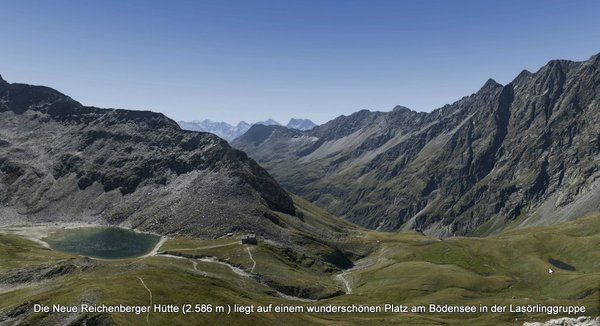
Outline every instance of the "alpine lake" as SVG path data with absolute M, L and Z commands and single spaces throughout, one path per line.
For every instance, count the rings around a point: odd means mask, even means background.
M 65 252 L 73 253 L 88 257 L 104 259 L 121 259 L 139 257 L 147 254 L 151 252 L 160 240 L 160 236 L 152 234 L 136 232 L 128 229 L 116 227 L 81 227 L 64 229 L 54 232 L 47 237 L 43 239 L 52 249 Z

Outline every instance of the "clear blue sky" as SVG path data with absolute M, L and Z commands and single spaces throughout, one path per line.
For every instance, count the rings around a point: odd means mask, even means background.
M 319 123 L 362 109 L 387 111 L 398 104 L 420 111 L 429 111 L 477 91 L 489 77 L 503 84 L 510 81 L 523 69 L 536 70 L 552 58 L 583 60 L 600 51 L 600 1 L 403 1 L 353 0 L 241 1 L 3 1 L 0 5 L 0 73 L 7 81 L 46 85 L 58 89 L 86 105 L 159 111 L 177 120 L 210 119 L 230 122 L 275 119 L 285 123 L 291 117 L 310 118 Z

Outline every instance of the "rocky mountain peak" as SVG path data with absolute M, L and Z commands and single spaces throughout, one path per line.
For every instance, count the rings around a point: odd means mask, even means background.
M 268 138 L 274 130 L 275 126 L 271 125 L 256 124 L 251 126 L 249 130 L 240 137 L 256 145 L 260 144 Z
M 397 105 L 392 110 L 392 112 L 404 112 L 408 113 L 413 112 L 412 110 L 408 108 L 403 106 Z
M 257 124 L 268 126 L 274 125 L 279 126 L 281 126 L 282 125 L 278 122 L 270 118 L 269 119 L 265 121 L 261 121 L 254 123 Z
M 1 74 L 0 77 L 0 84 L 8 84 L 3 78 Z
M 502 88 L 504 86 L 493 79 L 491 78 L 486 81 L 486 82 L 482 87 L 479 92 L 483 92 L 492 91 L 498 88 Z
M 513 83 L 517 83 L 519 81 L 524 80 L 531 77 L 534 74 L 526 69 L 525 69 L 521 71 L 513 81 Z
M 317 125 L 309 119 L 299 119 L 293 118 L 287 123 L 286 127 L 291 129 L 304 130 L 309 130 L 315 127 Z
M 579 65 L 581 63 L 567 60 L 551 60 L 536 73 L 537 74 L 550 76 L 550 78 L 554 79 L 558 78 L 563 79 L 568 72 L 570 70 L 574 67 Z

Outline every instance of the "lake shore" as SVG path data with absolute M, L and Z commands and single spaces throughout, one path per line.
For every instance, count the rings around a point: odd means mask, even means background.
M 157 255 L 160 248 L 169 238 L 152 232 L 145 232 L 121 226 L 96 223 L 70 222 L 54 222 L 52 223 L 37 223 L 17 225 L 13 225 L 0 227 L 0 233 L 9 234 L 14 234 L 20 236 L 37 243 L 46 248 L 54 250 L 50 246 L 44 239 L 51 235 L 53 233 L 62 230 L 89 227 L 115 227 L 130 230 L 139 233 L 145 233 L 157 235 L 161 238 L 149 253 L 139 257 L 148 257 Z

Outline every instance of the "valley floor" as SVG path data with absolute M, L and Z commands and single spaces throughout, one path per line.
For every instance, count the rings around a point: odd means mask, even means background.
M 490 238 L 456 238 L 441 240 L 414 233 L 385 233 L 357 229 L 335 243 L 342 252 L 357 252 L 368 246 L 371 250 L 346 270 L 322 270 L 315 262 L 291 255 L 283 245 L 264 240 L 255 246 L 242 244 L 235 238 L 208 240 L 173 238 L 167 240 L 155 251 L 143 257 L 118 260 L 97 260 L 55 251 L 44 246 L 40 236 L 53 227 L 4 227 L 0 231 L 0 324 L 52 325 L 91 321 L 97 324 L 148 325 L 228 324 L 235 325 L 278 324 L 300 325 L 397 324 L 419 325 L 521 325 L 525 322 L 545 321 L 562 317 L 599 316 L 600 310 L 600 215 L 586 217 L 560 225 L 508 231 Z M 34 313 L 34 304 L 80 305 L 80 303 L 114 305 L 176 305 L 180 312 L 114 313 Z M 412 308 L 431 304 L 443 306 L 507 307 L 505 312 L 445 313 L 427 313 L 411 312 Z M 577 315 L 511 312 L 509 307 L 538 306 L 584 306 L 586 311 Z M 307 313 L 308 307 L 353 307 L 380 307 L 383 312 Z M 258 306 L 267 307 L 304 312 L 257 312 Z M 188 303 L 194 312 L 181 313 Z

